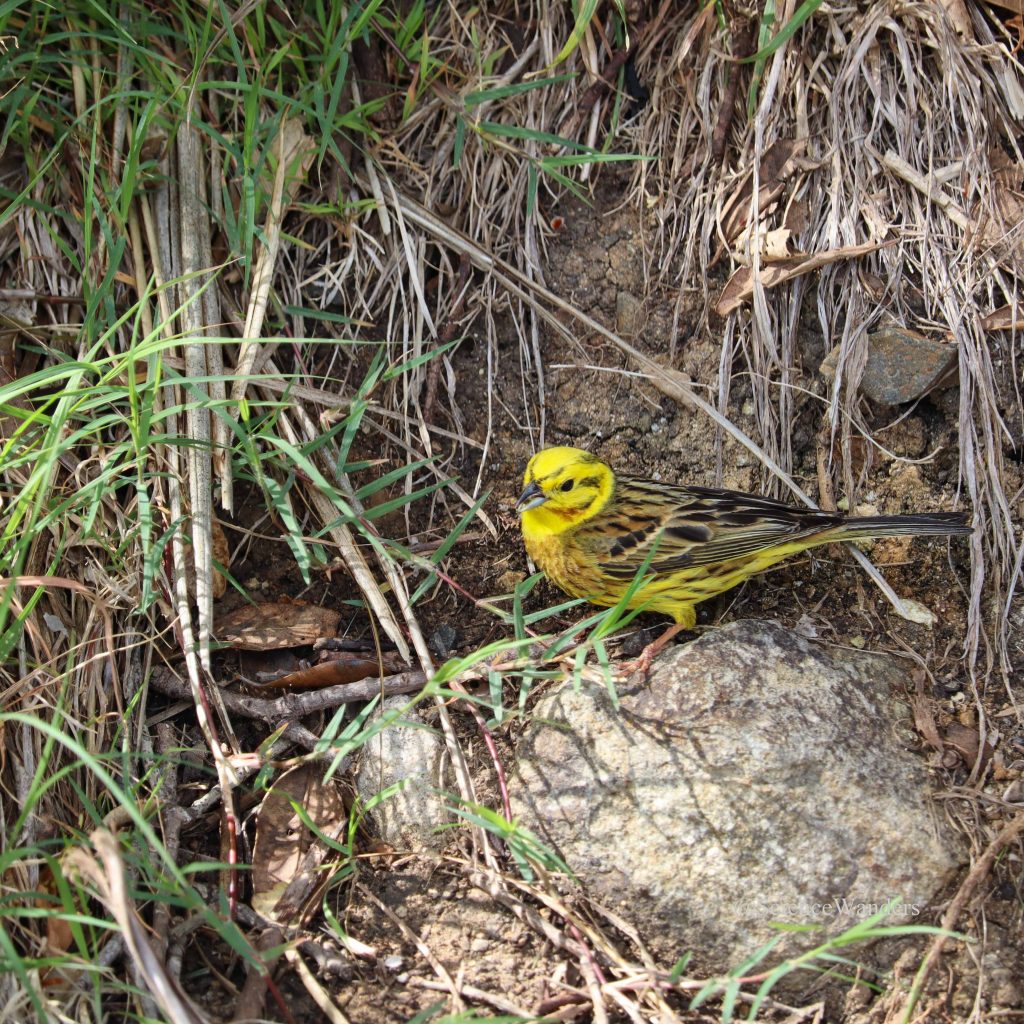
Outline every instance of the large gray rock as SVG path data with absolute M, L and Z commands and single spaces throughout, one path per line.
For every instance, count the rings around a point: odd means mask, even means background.
M 834 935 L 894 897 L 903 907 L 890 921 L 922 921 L 921 911 L 959 861 L 934 824 L 924 766 L 906 747 L 906 709 L 889 698 L 890 688 L 903 679 L 903 669 L 891 659 L 813 645 L 773 622 L 737 622 L 675 649 L 655 662 L 648 684 L 621 690 L 618 711 L 603 689 L 564 685 L 538 702 L 519 748 L 519 763 L 512 785 L 514 814 L 557 849 L 591 892 L 624 913 L 660 953 L 675 958 L 690 949 L 701 969 L 717 973 L 735 966 L 774 935 L 773 921 L 823 925 Z M 823 936 L 787 939 L 786 951 L 817 945 Z
M 450 819 L 440 790 L 444 788 L 441 777 L 444 748 L 443 737 L 428 727 L 415 708 L 398 717 L 397 713 L 409 702 L 403 696 L 393 696 L 382 702 L 381 713 L 385 716 L 395 716 L 395 720 L 363 745 L 356 783 L 360 797 L 366 803 L 390 787 L 397 786 L 398 790 L 374 806 L 368 813 L 379 837 L 389 844 L 401 849 L 425 847 L 439 849 L 448 837 L 436 830 Z

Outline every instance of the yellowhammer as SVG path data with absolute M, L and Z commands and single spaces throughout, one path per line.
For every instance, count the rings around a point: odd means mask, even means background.
M 695 604 L 717 595 L 794 554 L 814 546 L 848 540 L 898 535 L 969 535 L 966 513 L 944 512 L 895 516 L 853 517 L 794 506 L 765 497 L 726 490 L 670 484 L 618 474 L 592 454 L 573 447 L 551 447 L 536 453 L 527 465 L 524 490 L 517 503 L 526 549 L 533 560 L 564 592 L 606 607 L 617 603 L 649 556 L 648 581 L 638 588 L 627 606 L 672 615 L 677 625 L 658 642 L 658 647 L 679 629 L 695 625 Z

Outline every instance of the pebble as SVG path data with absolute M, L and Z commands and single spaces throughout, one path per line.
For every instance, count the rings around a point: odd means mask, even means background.
M 895 406 L 916 400 L 935 388 L 947 383 L 954 383 L 956 378 L 953 372 L 957 361 L 956 345 L 935 340 L 902 328 L 892 327 L 868 335 L 869 351 L 868 360 L 861 382 L 861 392 L 877 403 Z M 838 362 L 840 346 L 836 346 L 820 365 L 820 373 L 830 380 L 834 378 Z

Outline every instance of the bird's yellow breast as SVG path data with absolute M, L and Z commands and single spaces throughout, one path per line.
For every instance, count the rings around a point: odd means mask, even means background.
M 544 532 L 529 532 L 523 529 L 525 545 L 530 557 L 555 585 L 573 597 L 589 598 L 599 603 L 606 603 L 599 600 L 606 588 L 600 571 L 572 537 L 565 534 L 552 534 Z

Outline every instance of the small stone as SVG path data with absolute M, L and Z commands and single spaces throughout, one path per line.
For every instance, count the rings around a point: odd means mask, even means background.
M 526 574 L 520 571 L 508 570 L 498 577 L 497 584 L 499 591 L 503 593 L 510 593 L 514 591 L 516 586 L 521 583 L 526 579 Z
M 861 392 L 874 401 L 893 406 L 908 403 L 955 379 L 953 371 L 957 361 L 957 349 L 955 345 L 934 340 L 902 328 L 892 327 L 868 335 L 869 355 L 860 386 Z M 820 365 L 820 373 L 830 380 L 835 377 L 840 349 L 837 345 Z
M 379 837 L 397 849 L 424 847 L 438 850 L 448 839 L 436 830 L 448 820 L 446 804 L 438 792 L 447 788 L 441 776 L 444 741 L 438 733 L 426 727 L 418 712 L 411 709 L 364 744 L 356 782 L 360 798 L 366 803 L 393 786 L 396 790 L 368 811 Z M 385 715 L 404 708 L 408 702 L 403 696 L 396 696 L 384 701 L 380 712 Z
M 449 624 L 442 624 L 432 632 L 428 640 L 428 646 L 439 658 L 447 658 L 456 649 L 458 641 L 458 631 Z
M 989 952 L 982 958 L 982 965 L 989 982 L 989 989 L 987 993 L 990 1005 L 994 1008 L 1000 1007 L 1015 1008 L 1021 1005 L 1021 992 L 1014 971 L 1005 964 L 1000 953 L 994 952 Z
M 616 295 L 616 328 L 618 333 L 627 337 L 635 337 L 642 329 L 644 324 L 643 305 L 639 299 L 628 291 L 620 290 Z

